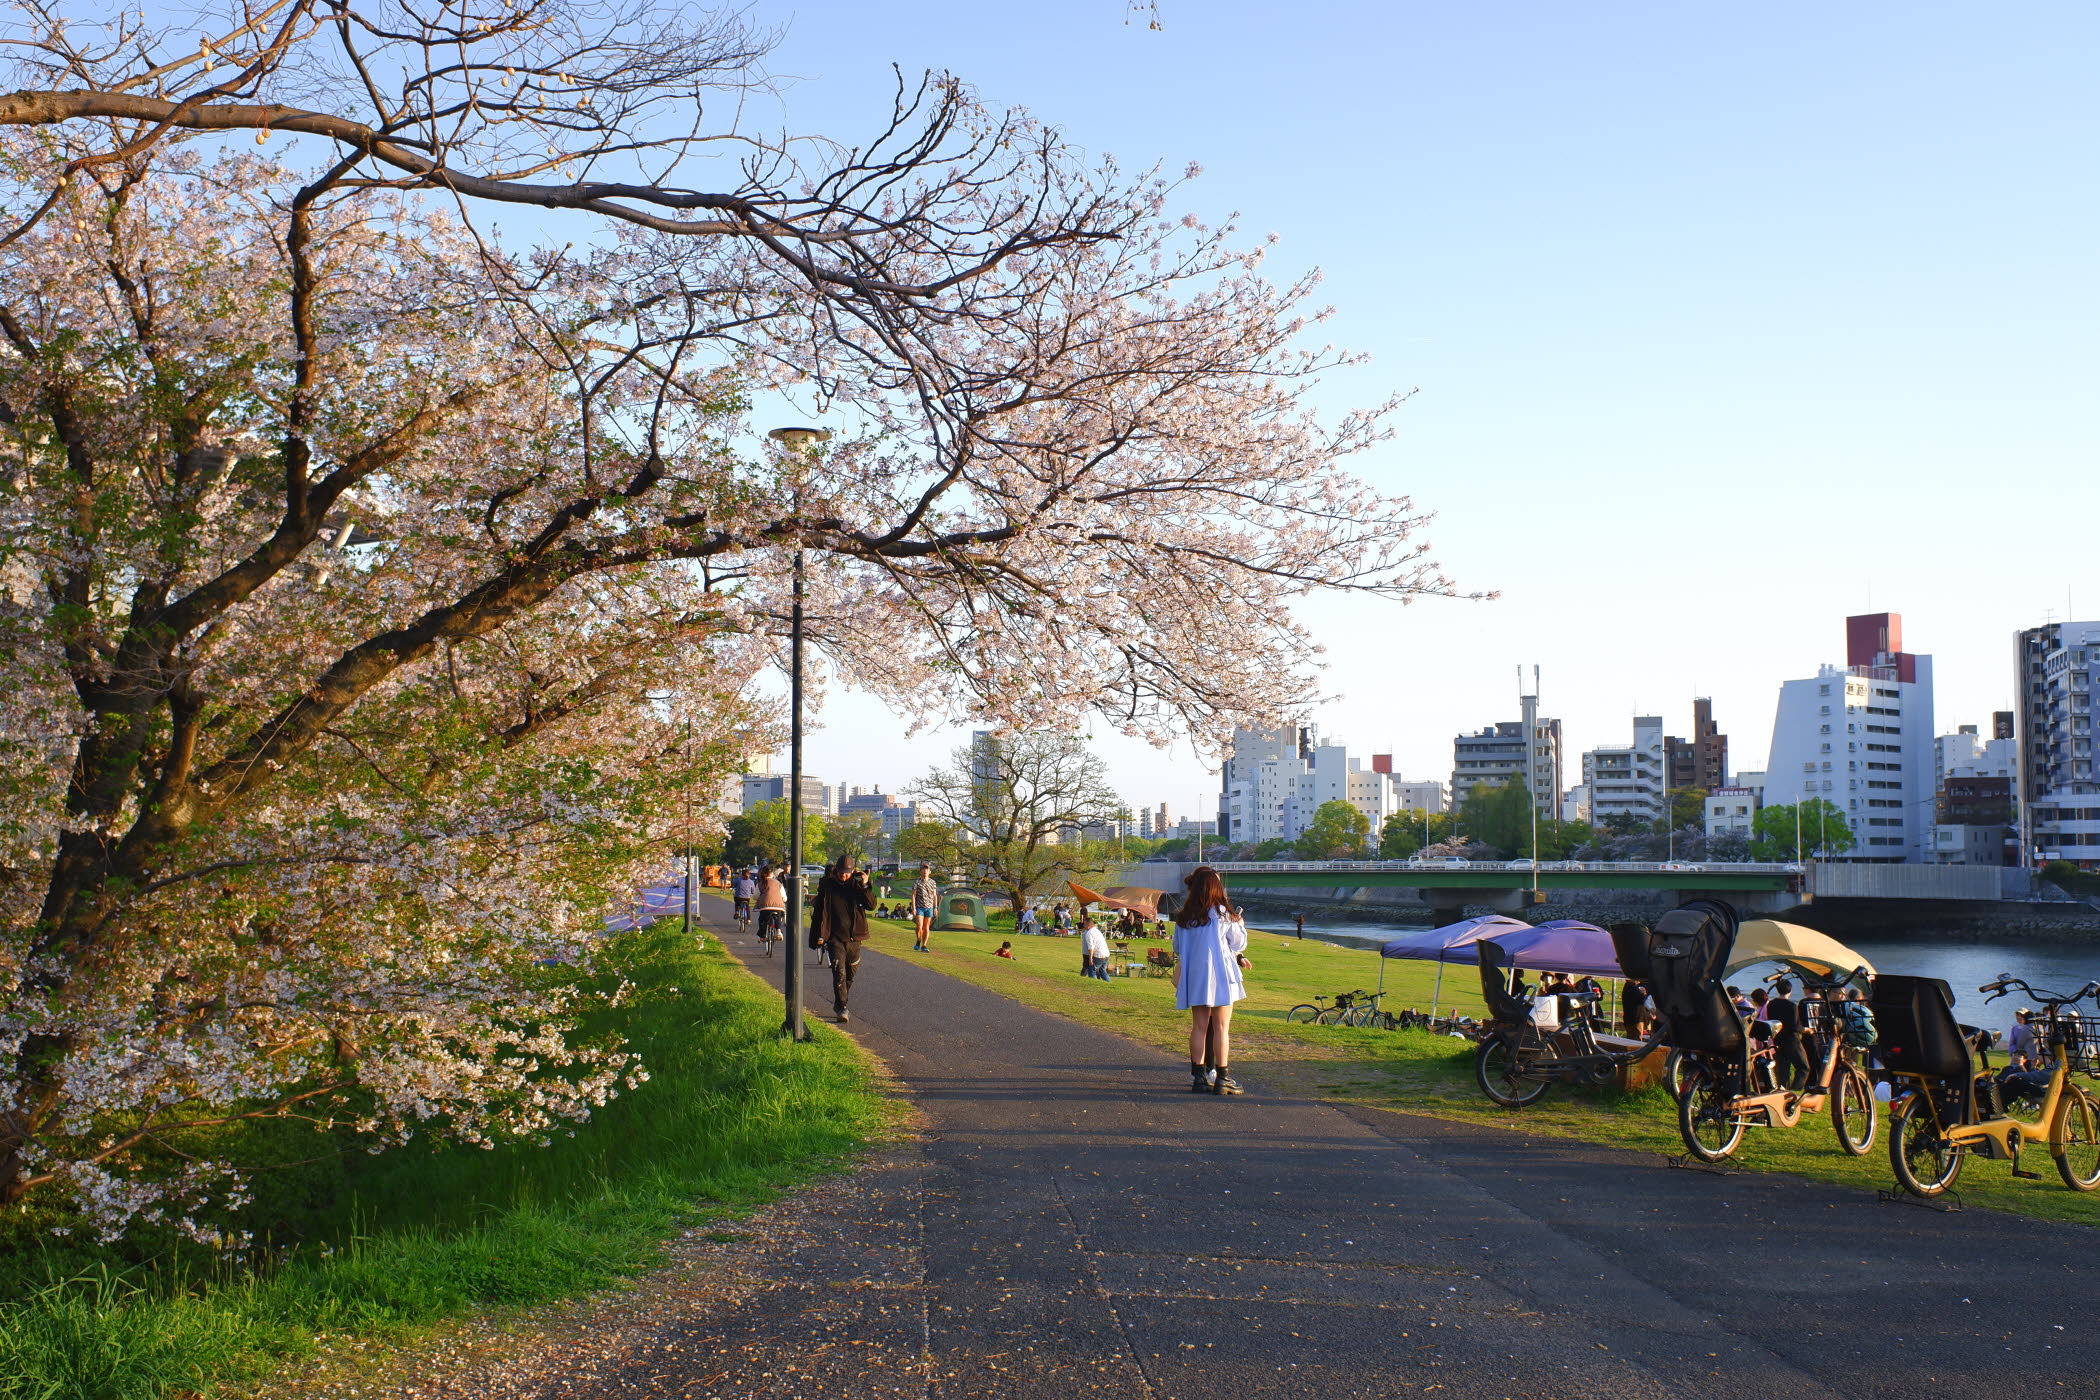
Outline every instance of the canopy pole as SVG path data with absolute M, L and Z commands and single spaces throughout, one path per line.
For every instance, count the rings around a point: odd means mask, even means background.
M 1433 1020 L 1436 1016 L 1440 1002 L 1441 984 L 1444 967 L 1444 960 L 1440 955 L 1437 962 L 1435 985 L 1432 995 L 1432 1001 L 1431 1016 Z

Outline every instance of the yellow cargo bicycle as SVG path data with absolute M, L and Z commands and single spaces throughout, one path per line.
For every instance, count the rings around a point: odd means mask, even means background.
M 2006 1106 L 2006 1087 L 1989 1069 L 1984 1035 L 1956 1022 L 1949 985 L 1938 979 L 1884 973 L 1874 982 L 1871 1004 L 1878 1030 L 1876 1050 L 1899 1092 L 1907 1090 L 1891 1116 L 1890 1153 L 1895 1177 L 1908 1193 L 1927 1199 L 1951 1189 L 1970 1155 L 2008 1162 L 2015 1176 L 2038 1180 L 2040 1173 L 2021 1169 L 2020 1152 L 2029 1145 L 2047 1150 L 2066 1186 L 2081 1192 L 2100 1188 L 2100 1103 L 2070 1075 L 2100 1073 L 2100 1020 L 2075 1013 L 2078 1002 L 2100 996 L 2100 985 L 2092 982 L 2068 997 L 2040 990 L 2007 974 L 1977 989 L 1996 1001 L 2017 987 L 2043 1008 L 2037 1022 L 2051 1063 L 2038 1114 L 2031 1120 L 2014 1116 Z

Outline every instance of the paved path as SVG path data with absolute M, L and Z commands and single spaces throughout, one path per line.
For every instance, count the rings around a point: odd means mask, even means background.
M 2097 1233 L 1978 1211 L 1946 1215 L 1785 1177 L 1670 1170 L 1654 1157 L 1261 1094 L 1259 1064 L 1246 1065 L 1247 1098 L 1195 1097 L 1175 1060 L 940 976 L 912 958 L 868 952 L 849 1028 L 894 1070 L 924 1115 L 925 1143 L 844 1184 L 818 1186 L 801 1244 L 768 1286 L 729 1309 L 666 1324 L 593 1375 L 549 1386 L 547 1396 L 929 1397 L 1215 1397 L 1400 1396 L 1814 1400 L 1818 1397 L 1924 1397 L 1968 1385 L 1989 1398 L 2100 1394 L 2100 1338 L 2089 1307 Z M 828 1007 L 828 976 L 811 968 L 812 1004 Z

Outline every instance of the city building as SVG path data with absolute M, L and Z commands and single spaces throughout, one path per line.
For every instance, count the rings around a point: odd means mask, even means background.
M 1386 781 L 1385 807 L 1388 815 L 1397 812 L 1416 812 L 1441 813 L 1447 809 L 1447 795 L 1444 783 L 1437 780 L 1408 780 L 1394 770 L 1392 754 L 1374 754 L 1371 758 L 1371 771 L 1384 776 Z
M 1660 716 L 1636 716 L 1633 721 L 1633 742 L 1629 745 L 1592 749 L 1583 754 L 1583 786 L 1587 787 L 1592 822 L 1601 825 L 1613 817 L 1633 818 L 1644 826 L 1664 818 L 1669 784 L 1665 777 L 1668 748 Z
M 1766 775 L 1763 770 L 1744 770 L 1736 773 L 1730 786 L 1746 789 L 1757 795 L 1761 808 L 1763 804 L 1763 797 Z
M 1300 832 L 1288 829 L 1289 806 L 1299 795 L 1299 777 L 1307 771 L 1317 736 L 1311 726 L 1290 725 L 1274 729 L 1237 728 L 1222 774 L 1217 830 L 1221 840 L 1242 843 L 1294 838 Z
M 1381 828 L 1386 812 L 1386 776 L 1364 766 L 1363 760 L 1349 757 L 1345 746 L 1337 742 L 1315 743 L 1305 755 L 1295 795 L 1286 800 L 1283 835 L 1294 838 L 1304 832 L 1312 823 L 1319 808 L 1330 801 L 1343 801 L 1356 808 L 1365 818 L 1373 835 Z
M 1711 698 L 1696 697 L 1693 702 L 1693 729 L 1691 739 L 1682 745 L 1689 759 L 1688 781 L 1683 785 L 1714 791 L 1728 786 L 1728 738 L 1720 732 L 1712 714 Z
M 1932 860 L 1934 849 L 1935 756 L 1931 657 L 1903 651 L 1900 614 L 1880 613 L 1846 618 L 1846 665 L 1824 665 L 1814 677 L 1782 683 L 1763 788 L 1765 805 L 1783 805 L 1814 797 L 1828 801 L 1844 814 L 1857 844 L 1836 859 L 1889 862 Z
M 1517 783 L 1531 793 L 1541 818 L 1557 818 L 1563 779 L 1563 752 L 1561 720 L 1537 716 L 1537 696 L 1523 696 L 1524 717 L 1519 721 L 1500 722 L 1473 734 L 1456 735 L 1449 803 L 1454 810 L 1462 807 L 1477 785 Z
M 2011 828 L 2003 824 L 1984 825 L 1941 823 L 1933 825 L 1931 862 L 1941 864 L 1980 865 L 2003 865 L 2009 852 L 2017 855 L 2017 846 L 2007 846 Z
M 916 804 L 903 803 L 894 795 L 885 793 L 878 787 L 871 789 L 852 787 L 849 792 L 841 786 L 842 797 L 836 802 L 836 814 L 842 816 L 865 814 L 877 817 L 885 840 L 893 840 L 904 828 L 917 820 Z
M 1591 792 L 1587 784 L 1579 784 L 1568 789 L 1563 797 L 1561 807 L 1563 821 L 1591 822 L 1593 809 Z
M 2100 779 L 2094 764 L 2091 702 L 2095 672 L 2100 670 L 2100 622 L 2066 621 L 2020 631 L 2016 639 L 2016 703 L 2013 711 L 2018 767 L 2014 797 L 2026 861 L 2067 860 L 2082 866 L 2100 865 Z
M 790 792 L 790 778 L 788 774 L 748 773 L 741 777 L 741 812 L 748 812 L 759 803 L 771 801 L 786 801 Z M 835 790 L 816 777 L 804 773 L 801 783 L 803 811 L 827 815 L 833 815 Z
M 1758 792 L 1748 788 L 1737 786 L 1724 786 L 1710 790 L 1704 801 L 1704 831 L 1709 838 L 1732 833 L 1748 838 L 1752 835 L 1755 819 L 1760 807 Z

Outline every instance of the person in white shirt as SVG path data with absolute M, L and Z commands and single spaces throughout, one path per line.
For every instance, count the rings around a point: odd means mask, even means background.
M 1095 977 L 1101 980 L 1108 980 L 1107 968 L 1110 955 L 1110 946 L 1105 932 L 1094 922 L 1089 919 L 1082 937 L 1082 975 Z

